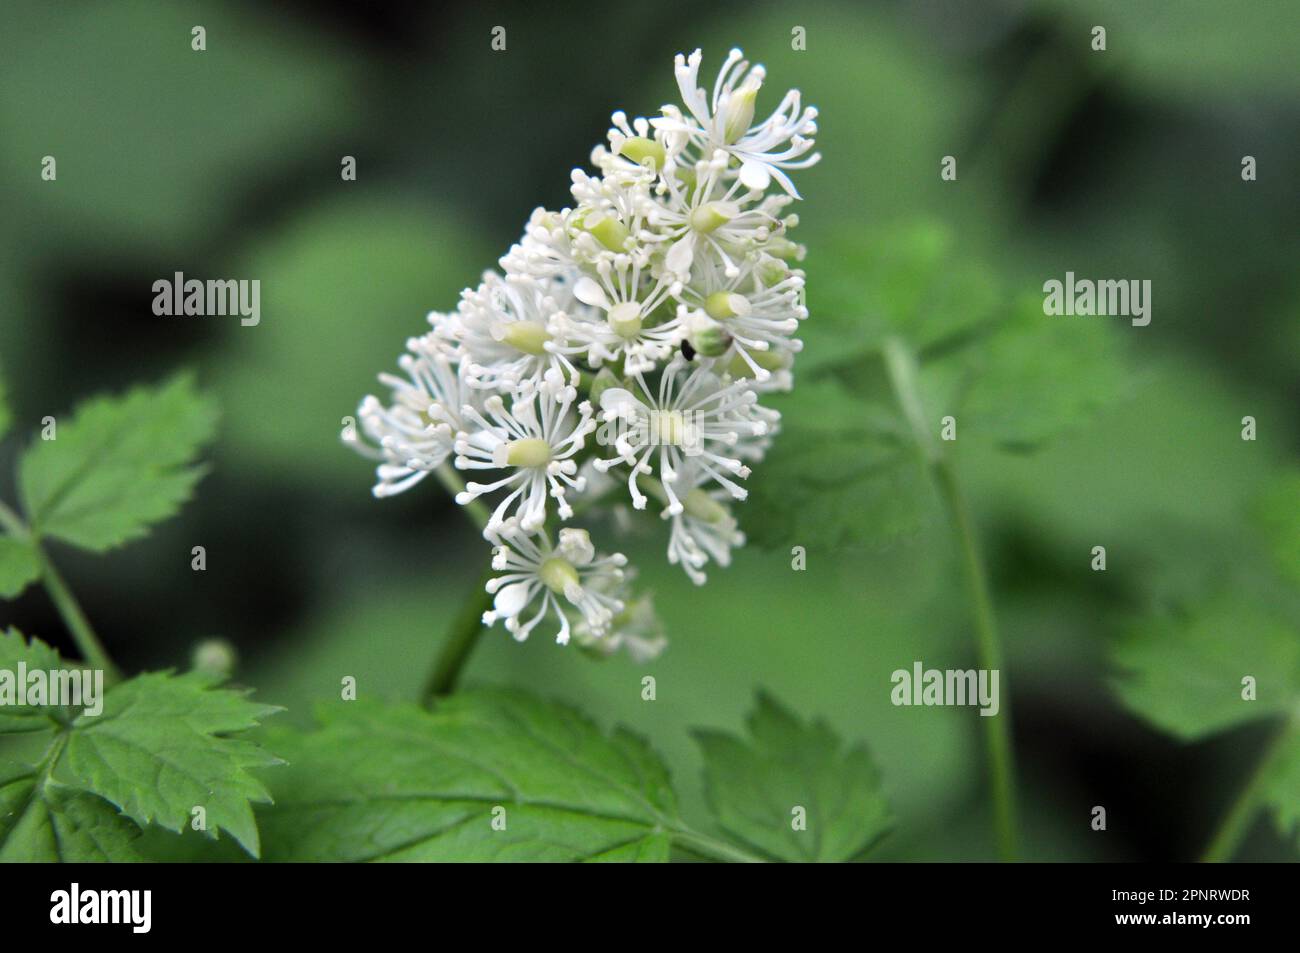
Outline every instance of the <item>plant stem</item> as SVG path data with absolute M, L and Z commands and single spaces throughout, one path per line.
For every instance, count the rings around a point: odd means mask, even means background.
M 37 560 L 42 583 L 73 638 L 85 662 L 92 667 L 103 671 L 106 683 L 111 684 L 121 679 L 120 673 L 101 643 L 73 594 L 45 552 L 39 540 L 25 523 L 8 505 L 0 501 L 0 526 L 10 536 L 28 541 Z
M 435 475 L 439 481 L 454 499 L 456 495 L 465 490 L 465 482 L 450 464 L 445 463 L 434 471 Z M 481 532 L 486 527 L 490 518 L 490 512 L 481 499 L 475 499 L 464 504 L 463 508 Z
M 72 636 L 85 662 L 93 668 L 103 670 L 106 683 L 111 684 L 120 680 L 121 676 L 90 624 L 75 597 L 37 540 L 33 538 L 31 543 L 39 564 L 41 580 L 56 608 Z
M 454 691 L 460 676 L 485 628 L 481 618 L 483 612 L 491 608 L 492 598 L 483 587 L 494 573 L 489 569 L 483 575 L 455 617 L 422 692 L 421 696 L 427 704 Z M 445 464 L 435 471 L 435 475 L 453 497 L 466 488 L 463 481 L 451 465 Z M 462 507 L 481 531 L 487 526 L 491 514 L 482 502 L 476 499 Z
M 1270 777 L 1279 763 L 1287 754 L 1289 747 L 1300 740 L 1300 714 L 1291 716 L 1269 742 L 1249 780 L 1235 799 L 1201 858 L 1202 862 L 1217 863 L 1230 860 L 1254 822 L 1261 807 Z
M 482 613 L 491 608 L 493 598 L 484 588 L 485 582 L 495 574 L 489 569 L 480 580 L 459 611 L 448 632 L 422 694 L 427 703 L 452 693 L 455 689 L 461 673 L 486 626 L 482 622 Z
M 1002 672 L 1003 665 L 1002 652 L 990 590 L 973 523 L 954 466 L 935 439 L 921 399 L 916 358 L 901 340 L 892 338 L 885 342 L 883 353 L 893 389 L 950 515 L 961 553 L 964 576 L 974 622 L 977 657 L 981 670 Z M 1000 857 L 1005 861 L 1017 860 L 1016 804 L 1014 760 L 1011 740 L 1009 704 L 1003 699 L 998 715 L 980 719 L 984 724 L 985 744 L 989 764 L 996 837 Z

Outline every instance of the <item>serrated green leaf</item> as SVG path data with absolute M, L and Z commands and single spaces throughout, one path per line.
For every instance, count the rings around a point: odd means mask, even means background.
M 63 788 L 42 777 L 35 767 L 0 763 L 0 862 L 132 862 L 140 860 L 132 844 L 141 831 L 104 800 L 86 793 Z
M 214 837 L 224 828 L 253 856 L 259 853 L 259 835 L 250 802 L 268 803 L 271 795 L 250 770 L 283 763 L 257 744 L 232 735 L 254 728 L 277 708 L 248 701 L 245 692 L 217 688 L 211 678 L 198 672 L 178 675 L 151 673 L 134 678 L 109 690 L 100 716 L 82 714 L 76 719 L 55 776 L 69 784 L 100 795 L 142 826 L 153 823 L 177 832 L 190 823 L 195 807 L 205 809 L 208 835 Z
M 143 536 L 150 525 L 173 515 L 187 499 L 204 470 L 193 465 L 195 453 L 214 434 L 216 406 L 196 391 L 190 375 L 179 375 L 157 388 L 137 388 L 122 397 L 99 397 L 82 404 L 69 420 L 56 422 L 55 440 L 35 440 L 19 462 L 19 491 L 33 531 L 94 551 L 104 551 Z
M 13 599 L 39 576 L 40 568 L 36 554 L 29 540 L 6 535 L 0 537 L 0 598 Z
M 326 861 L 484 861 L 667 860 L 669 836 L 680 826 L 675 798 L 662 762 L 640 738 L 620 729 L 609 736 L 572 709 L 519 694 L 473 690 L 445 699 L 431 712 L 412 706 L 384 707 L 355 701 L 326 713 L 321 729 L 308 733 L 277 732 L 274 743 L 291 765 L 274 780 L 276 804 L 261 814 L 267 859 Z M 497 816 L 505 821 L 503 830 L 492 826 L 495 808 Z
M 68 667 L 57 652 L 39 639 L 28 640 L 17 630 L 11 628 L 0 633 L 0 700 L 0 734 L 44 729 L 54 710 L 48 706 L 18 705 L 16 681 L 20 670 L 48 672 Z M 10 691 L 14 692 L 14 697 L 7 696 Z M 11 677 L 15 682 L 8 682 Z
M 241 735 L 277 709 L 249 701 L 246 692 L 218 687 L 213 677 L 194 672 L 178 676 L 165 673 L 145 674 L 109 688 L 96 715 L 88 707 L 4 706 L 0 731 L 11 743 L 0 760 L 0 784 L 6 791 L 3 803 L 8 824 L 0 824 L 0 853 L 41 854 L 54 833 L 60 845 L 75 835 L 84 821 L 85 854 L 101 838 L 106 854 L 121 840 L 114 833 L 122 824 L 107 821 L 104 810 L 133 829 L 154 824 L 177 833 L 190 825 L 195 807 L 204 808 L 207 836 L 215 839 L 223 828 L 252 856 L 259 854 L 259 837 L 250 802 L 268 802 L 270 794 L 249 771 L 283 762 Z M 10 630 L 0 635 L 0 671 L 51 671 L 71 667 L 48 645 Z M 81 795 L 103 805 L 81 803 Z
M 864 746 L 846 747 L 824 722 L 805 724 L 767 695 L 760 692 L 756 708 L 747 721 L 749 738 L 744 740 L 711 729 L 694 732 L 704 754 L 706 794 L 722 829 L 771 857 L 789 861 L 847 861 L 864 855 L 889 829 L 892 822 L 877 770 Z M 795 829 L 796 815 L 800 808 L 806 821 L 805 829 Z

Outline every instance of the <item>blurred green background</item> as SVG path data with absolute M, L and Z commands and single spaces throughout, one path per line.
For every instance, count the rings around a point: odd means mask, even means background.
M 196 501 L 147 540 L 107 558 L 55 553 L 110 650 L 129 669 L 186 664 L 194 643 L 217 634 L 239 646 L 239 679 L 301 723 L 352 674 L 365 694 L 413 698 L 444 632 L 487 557 L 486 547 L 432 482 L 391 501 L 372 500 L 368 465 L 339 446 L 339 426 L 433 309 L 446 310 L 515 239 L 533 206 L 565 206 L 569 173 L 603 137 L 612 109 L 647 115 L 675 97 L 672 54 L 702 46 L 708 75 L 732 45 L 767 65 L 772 91 L 797 85 L 820 110 L 822 164 L 799 179 L 810 310 L 846 307 L 857 271 L 839 243 L 932 221 L 952 232 L 952 256 L 982 262 L 1006 289 L 1034 291 L 1062 274 L 1153 280 L 1153 324 L 1142 330 L 1109 318 L 1129 369 L 1125 396 L 1041 454 L 1017 457 L 962 445 L 959 460 L 989 559 L 1005 641 L 1029 858 L 1137 860 L 1194 858 L 1261 745 L 1256 728 L 1194 746 L 1177 744 L 1125 713 L 1108 690 L 1104 645 L 1147 608 L 1218 578 L 1256 544 L 1244 516 L 1254 495 L 1300 450 L 1300 235 L 1300 6 L 1286 2 L 690 3 L 676 0 L 560 10 L 525 4 L 448 9 L 401 4 L 207 2 L 5 3 L 0 40 L 0 360 L 23 433 L 86 396 L 193 366 L 222 403 L 222 430 Z M 597 662 L 539 639 L 517 646 L 499 630 L 483 641 L 466 680 L 527 686 L 647 735 L 672 765 L 690 817 L 702 797 L 690 726 L 738 727 L 758 685 L 873 749 L 900 822 L 878 856 L 889 859 L 984 859 L 992 856 L 977 715 L 970 709 L 893 708 L 888 675 L 918 659 L 941 669 L 975 665 L 951 533 L 937 517 L 907 538 L 855 551 L 809 551 L 807 572 L 791 573 L 788 552 L 748 549 L 700 590 L 664 561 L 658 532 L 627 548 L 667 625 L 671 648 L 655 663 Z M 173 274 L 260 279 L 262 322 L 153 316 L 151 283 Z M 33 588 L 0 619 L 59 643 L 62 628 L 43 594 Z M 1296 860 L 1295 849 L 1261 822 L 1241 856 Z M 0 449 L 0 492 L 10 493 L 14 441 Z M 1105 575 L 1087 571 L 1088 550 L 1102 542 L 1110 554 Z M 1241 416 L 1261 421 L 1256 444 L 1239 440 Z M 1108 833 L 1088 830 L 1095 804 L 1109 809 Z M 657 676 L 658 701 L 641 702 L 640 677 Z M 1092 25 L 1107 26 L 1108 51 L 1090 51 Z M 190 547 L 207 547 L 208 571 L 190 571 Z M 940 181 L 942 156 L 958 157 L 958 181 Z M 357 181 L 340 180 L 341 156 L 357 157 Z M 206 27 L 207 51 L 190 51 L 190 27 Z M 1258 158 L 1258 182 L 1241 181 L 1240 160 Z M 489 50 L 495 24 L 507 27 L 507 52 Z M 58 159 L 57 182 L 39 178 L 44 155 Z M 791 51 L 793 26 L 807 29 L 807 51 Z

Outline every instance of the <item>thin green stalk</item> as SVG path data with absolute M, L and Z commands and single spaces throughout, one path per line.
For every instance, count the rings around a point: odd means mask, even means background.
M 41 581 L 68 629 L 84 660 L 90 667 L 104 671 L 105 682 L 111 684 L 120 680 L 121 675 L 97 636 L 72 592 L 37 540 L 32 539 L 31 543 L 39 564 Z
M 481 616 L 492 606 L 492 598 L 483 587 L 493 574 L 489 569 L 478 582 L 454 619 L 422 692 L 422 697 L 427 704 L 454 691 L 460 676 L 485 628 Z M 457 472 L 447 463 L 435 471 L 435 475 L 453 497 L 465 489 L 465 484 Z M 481 531 L 487 526 L 491 514 L 482 501 L 475 499 L 462 507 Z
M 1277 732 L 1266 747 L 1253 773 L 1227 812 L 1201 858 L 1202 862 L 1210 863 L 1227 862 L 1235 854 L 1245 836 L 1249 831 L 1262 807 L 1268 782 L 1281 760 L 1288 755 L 1289 748 L 1300 741 L 1300 715 L 1293 715 Z
M 25 523 L 9 506 L 0 501 L 0 526 L 11 536 L 27 540 L 35 555 L 39 568 L 41 581 L 69 631 L 84 661 L 93 668 L 103 670 L 106 683 L 110 684 L 120 680 L 121 675 L 97 636 L 72 592 L 45 552 L 39 540 Z
M 915 357 L 901 340 L 891 339 L 884 344 L 883 354 L 897 400 L 912 430 L 949 513 L 961 552 L 964 576 L 972 613 L 978 663 L 982 670 L 1003 672 L 1003 658 L 989 586 L 974 527 L 954 466 L 935 438 L 921 398 Z M 1017 860 L 1017 838 L 1015 772 L 1010 726 L 1010 707 L 1004 696 L 998 715 L 982 719 L 989 765 L 996 836 L 999 854 L 1004 861 Z
M 422 697 L 428 702 L 450 694 L 454 691 L 465 666 L 486 627 L 482 620 L 482 614 L 492 607 L 493 598 L 484 588 L 486 581 L 494 575 L 490 570 L 485 573 L 461 608 L 449 629 L 433 668 L 425 686 Z

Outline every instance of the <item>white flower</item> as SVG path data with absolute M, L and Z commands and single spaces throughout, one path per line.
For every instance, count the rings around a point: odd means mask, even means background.
M 447 331 L 465 350 L 466 380 L 477 389 L 513 392 L 528 384 L 540 385 L 548 379 L 547 372 L 554 369 L 573 386 L 580 380 L 579 373 L 563 351 L 563 341 L 556 341 L 552 319 L 562 309 L 555 295 L 567 293 L 563 287 L 527 276 L 501 276 L 488 271 L 478 289 L 465 289 L 457 311 Z
M 580 493 L 586 485 L 573 458 L 584 446 L 586 435 L 596 428 L 592 406 L 584 400 L 572 414 L 577 391 L 554 379 L 559 373 L 551 369 L 551 379 L 542 387 L 528 386 L 507 411 L 503 398 L 495 394 L 485 399 L 483 414 L 470 405 L 463 409 L 463 419 L 478 429 L 458 433 L 455 443 L 457 469 L 508 470 L 509 474 L 489 484 L 470 482 L 455 499 L 461 506 L 486 493 L 512 488 L 491 514 L 486 533 L 512 535 L 517 529 L 530 534 L 544 526 L 548 494 L 556 500 L 559 516 L 567 520 L 573 513 L 565 497 L 568 487 Z
M 382 461 L 376 469 L 377 479 L 373 492 L 376 497 L 392 496 L 413 486 L 446 461 L 452 451 L 456 432 L 462 427 L 461 411 L 474 399 L 448 347 L 434 333 L 407 341 L 408 350 L 398 361 L 407 378 L 385 373 L 378 379 L 391 390 L 391 402 L 386 405 L 373 395 L 367 395 L 359 406 L 358 415 L 362 430 L 374 446 L 361 441 L 353 430 L 344 431 L 344 440 L 365 456 Z
M 637 168 L 612 171 L 601 177 L 592 177 L 577 169 L 572 171 L 570 191 L 577 205 L 566 217 L 566 225 L 575 261 L 581 264 L 589 264 L 616 254 L 640 255 L 644 264 L 651 250 L 643 246 L 649 236 L 647 227 L 658 206 L 649 191 L 654 174 L 646 169 Z
M 528 276 L 565 282 L 577 271 L 578 254 L 573 245 L 573 239 L 567 226 L 570 209 L 557 212 L 538 207 L 532 212 L 521 237 L 499 261 L 500 268 L 508 274 Z
M 726 153 L 718 149 L 707 159 L 696 163 L 694 181 L 680 182 L 674 178 L 665 178 L 665 196 L 656 207 L 651 220 L 658 240 L 670 243 L 664 259 L 665 268 L 683 282 L 690 282 L 695 257 L 710 249 L 723 264 L 727 274 L 739 274 L 739 267 L 735 261 L 738 256 L 755 252 L 771 239 L 782 235 L 785 228 L 778 215 L 789 199 L 784 196 L 768 196 L 753 207 L 744 207 L 753 196 L 736 181 L 724 190 L 724 175 L 727 165 Z
M 586 346 L 588 363 L 598 368 L 606 361 L 622 360 L 625 373 L 649 372 L 671 355 L 680 341 L 680 320 L 669 299 L 680 292 L 680 283 L 662 278 L 650 279 L 644 266 L 631 256 L 620 255 L 596 263 L 597 279 L 584 275 L 574 285 L 573 293 L 578 300 L 604 313 L 604 320 L 570 322 L 564 325 L 568 339 Z M 667 318 L 657 314 L 662 308 L 668 311 Z
M 722 489 L 707 489 L 696 485 L 682 495 L 683 507 L 676 513 L 667 508 L 662 515 L 671 522 L 667 557 L 670 564 L 680 564 L 695 585 L 703 585 L 707 578 L 702 568 L 711 559 L 723 568 L 730 565 L 730 549 L 744 545 L 745 539 L 727 505 L 728 494 Z
M 604 442 L 612 444 L 618 456 L 595 462 L 596 467 L 607 469 L 620 464 L 630 465 L 628 487 L 635 509 L 645 509 L 647 499 L 638 487 L 638 477 L 657 475 L 666 496 L 670 512 L 680 512 L 683 506 L 676 485 L 688 458 L 704 477 L 724 487 L 734 499 L 744 499 L 748 493 L 729 476 L 747 477 L 751 471 L 736 454 L 738 449 L 767 433 L 771 421 L 755 412 L 756 395 L 745 380 L 722 384 L 709 368 L 694 366 L 679 385 L 678 376 L 691 365 L 677 357 L 664 368 L 657 390 L 652 391 L 642 375 L 632 375 L 640 388 L 640 397 L 623 388 L 607 388 L 600 397 Z M 730 449 L 731 457 L 719 452 Z
M 684 320 L 686 337 L 700 353 L 716 358 L 723 369 L 742 361 L 748 375 L 763 383 L 771 379 L 774 362 L 779 368 L 784 359 L 778 357 L 776 362 L 765 359 L 770 352 L 795 354 L 802 349 L 802 342 L 792 336 L 808 313 L 803 303 L 804 276 L 769 255 L 748 261 L 738 274 L 729 276 L 715 264 L 704 266 L 690 287 L 683 290 L 683 298 L 693 307 Z
M 623 648 L 636 663 L 643 663 L 657 657 L 667 645 L 667 639 L 663 632 L 663 626 L 654 609 L 652 598 L 648 595 L 633 600 L 613 619 L 607 632 L 603 635 L 595 635 L 583 619 L 574 625 L 573 638 L 579 646 L 607 656 Z
M 813 106 L 802 110 L 799 90 L 788 91 L 778 107 L 765 121 L 752 126 L 757 96 L 766 72 L 760 64 L 751 69 L 739 49 L 731 50 L 718 75 L 710 98 L 699 85 L 698 76 L 703 54 L 697 49 L 688 58 L 678 54 L 673 68 L 689 118 L 674 106 L 664 106 L 663 116 L 650 122 L 671 140 L 686 140 L 704 157 L 721 148 L 739 163 L 737 178 L 751 189 L 763 192 L 774 178 L 786 193 L 796 198 L 800 196 L 784 170 L 808 168 L 821 159 L 819 154 L 806 155 L 814 144 L 817 111 Z
M 487 592 L 495 595 L 494 608 L 483 614 L 483 623 L 489 626 L 504 618 L 506 629 L 518 640 L 523 641 L 543 619 L 553 616 L 559 626 L 555 641 L 567 645 L 573 628 L 570 617 L 574 613 L 594 639 L 608 635 L 612 619 L 626 607 L 618 594 L 623 581 L 626 559 L 621 553 L 598 557 L 585 530 L 566 528 L 559 531 L 557 546 L 552 546 L 547 536 L 517 536 L 495 546 L 492 562 L 493 569 L 504 574 L 487 582 Z

